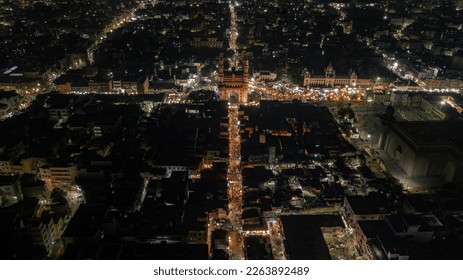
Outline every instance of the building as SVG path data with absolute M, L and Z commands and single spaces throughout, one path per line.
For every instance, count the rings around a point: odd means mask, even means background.
M 11 165 L 13 160 L 8 156 L 1 156 L 0 159 L 0 175 L 11 175 L 12 173 L 11 169 Z
M 391 229 L 384 220 L 364 220 L 357 223 L 355 230 L 355 246 L 364 259 L 377 260 L 405 260 L 409 259 L 409 252 L 399 244 Z
M 285 248 L 287 255 L 287 259 L 294 260 L 331 260 L 331 254 L 324 238 L 324 234 L 340 234 L 344 232 L 344 225 L 340 215 L 283 215 L 281 218 L 281 222 Z
M 86 67 L 87 65 L 86 60 L 87 62 L 87 57 L 85 53 L 79 53 L 75 52 L 67 55 L 67 59 L 68 67 L 71 68 L 76 69 Z
M 390 158 L 405 172 L 407 176 L 414 178 L 421 177 L 439 177 L 449 182 L 463 183 L 463 123 L 456 121 L 429 121 L 399 122 L 389 118 L 383 118 L 383 129 L 379 143 L 379 148 L 385 151 Z M 393 110 L 388 115 L 393 114 Z
M 58 242 L 62 234 L 64 227 L 64 222 L 62 218 L 57 216 L 44 215 L 41 220 L 37 220 L 33 222 L 30 229 L 33 242 L 36 245 L 43 246 L 46 250 L 49 257 L 52 253 L 56 242 Z
M 0 176 L 0 207 L 4 207 L 9 206 L 23 199 L 23 196 L 21 190 L 21 185 L 18 176 Z
M 223 47 L 223 42 L 221 39 L 213 37 L 208 37 L 205 39 L 204 39 L 200 37 L 196 37 L 191 40 L 190 42 L 191 46 L 195 48 L 203 48 L 222 49 Z
M 382 220 L 389 211 L 389 208 L 387 202 L 387 198 L 383 195 L 379 193 L 370 193 L 369 195 L 365 196 L 358 195 L 354 196 L 346 196 L 344 199 L 343 214 L 346 220 L 351 227 L 355 227 L 359 221 Z
M 49 186 L 56 187 L 60 187 L 64 185 L 68 185 L 72 184 L 77 176 L 78 172 L 77 165 L 70 163 L 68 164 L 60 164 L 49 166 L 44 166 L 39 168 L 39 175 L 40 179 L 44 180 Z
M 416 77 L 419 79 L 433 79 L 437 76 L 438 72 L 438 70 L 437 68 L 427 67 L 413 66 L 409 66 L 407 71 L 411 73 L 411 76 Z
M 14 110 L 18 109 L 18 106 L 20 102 L 20 97 L 16 92 L 12 91 L 0 91 L 0 119 L 4 118 L 5 117 L 11 116 L 14 111 Z
M 439 236 L 439 232 L 443 232 L 445 228 L 441 222 L 436 216 L 432 215 L 423 215 L 409 214 L 401 215 L 395 214 L 397 215 L 390 215 L 386 216 L 385 221 L 391 229 L 396 237 L 397 237 L 418 243 L 426 243 L 431 242 L 433 238 Z
M 0 175 L 19 175 L 27 173 L 28 174 L 36 174 L 41 166 L 45 165 L 47 161 L 44 157 L 34 156 L 24 156 L 19 159 L 17 159 L 7 156 L 2 156 L 0 159 Z
M 47 196 L 48 192 L 44 181 L 40 180 L 36 177 L 36 175 L 29 174 L 25 174 L 21 176 L 20 180 L 22 193 L 25 198 L 36 198 L 40 199 Z
M 15 91 L 20 94 L 24 94 L 37 93 L 42 90 L 41 82 L 42 84 L 41 78 L 27 78 L 22 75 L 14 76 L 16 75 L 11 75 L 7 76 L 0 76 L 0 90 L 9 91 Z
M 262 71 L 258 71 L 254 72 L 254 78 L 258 81 L 275 81 L 277 78 L 277 73 L 272 71 L 266 70 L 260 70 Z
M 111 90 L 111 80 L 107 80 L 95 78 L 94 79 L 90 79 L 88 82 L 88 87 L 91 92 L 110 92 Z
M 306 69 L 304 69 L 304 87 L 323 87 L 346 86 L 367 86 L 371 85 L 371 79 L 366 79 L 358 78 L 357 74 L 353 71 L 348 75 L 336 75 L 336 72 L 331 63 L 324 69 L 325 75 L 313 75 Z
M 71 93 L 72 90 L 71 81 L 56 81 L 55 79 L 54 84 L 55 84 L 58 91 L 62 93 Z
M 61 120 L 62 122 L 66 122 L 71 114 L 70 109 L 68 108 L 61 108 L 55 107 L 53 108 L 48 108 L 49 115 L 51 120 L 55 120 L 57 121 Z
M 427 120 L 443 120 L 449 117 L 445 111 L 449 111 L 447 106 L 443 106 L 442 99 L 433 97 L 429 95 L 425 95 L 419 92 L 414 93 L 393 91 L 390 96 L 391 105 L 397 108 L 401 111 L 404 109 L 409 110 L 414 109 L 418 109 L 424 113 Z M 407 120 L 413 120 L 412 118 Z
M 242 64 L 242 67 L 239 67 L 238 63 L 230 63 L 230 67 L 227 69 L 225 69 L 225 59 L 222 53 L 219 60 L 219 86 L 220 96 L 221 100 L 235 100 L 242 104 L 246 104 L 248 101 L 249 89 L 248 91 L 249 77 L 249 62 L 247 58 L 243 55 L 241 60 Z
M 427 79 L 424 81 L 426 85 L 426 88 L 430 90 L 440 90 L 455 91 L 459 91 L 463 86 L 463 81 L 462 81 L 458 79 L 439 79 L 435 78 L 437 79 Z
M 124 77 L 119 81 L 120 87 L 120 89 L 126 93 L 131 94 L 144 94 L 148 93 L 149 87 L 149 80 L 147 76 L 143 76 L 139 77 Z M 113 81 L 113 90 L 118 90 L 117 81 Z
M 445 226 L 433 215 L 428 215 L 406 214 L 404 215 L 395 214 L 386 216 L 382 220 L 367 220 L 359 221 L 354 225 L 355 233 L 355 245 L 360 254 L 366 259 L 389 259 L 402 260 L 410 258 L 410 252 L 406 249 L 412 244 L 427 244 L 440 237 L 444 239 L 447 234 Z

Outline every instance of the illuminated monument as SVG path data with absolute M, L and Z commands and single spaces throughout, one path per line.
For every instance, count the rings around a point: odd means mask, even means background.
M 249 78 L 249 62 L 246 56 L 246 53 L 243 53 L 240 57 L 236 56 L 234 58 L 225 60 L 223 54 L 220 55 L 219 64 L 219 83 L 218 83 L 220 95 L 220 100 L 233 100 L 241 104 L 245 104 L 248 102 L 249 88 L 248 90 Z M 226 61 L 228 63 L 227 68 L 225 65 Z
M 315 75 L 305 68 L 303 72 L 304 78 L 304 87 L 324 87 L 347 86 L 368 86 L 371 84 L 371 80 L 369 79 L 358 78 L 357 74 L 352 70 L 349 75 L 337 75 L 335 70 L 331 63 L 324 69 L 324 75 Z
M 393 117 L 394 109 L 390 106 L 382 120 L 383 129 L 379 143 L 379 147 L 388 154 L 391 159 L 405 172 L 408 177 L 415 178 L 424 178 L 439 177 L 448 182 L 463 183 L 463 122 L 459 121 L 422 121 L 412 122 L 396 121 Z

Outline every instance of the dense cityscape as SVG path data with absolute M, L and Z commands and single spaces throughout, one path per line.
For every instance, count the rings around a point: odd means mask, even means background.
M 0 0 L 0 199 L 0 259 L 111 260 L 463 260 L 463 0 L 267 0 Z

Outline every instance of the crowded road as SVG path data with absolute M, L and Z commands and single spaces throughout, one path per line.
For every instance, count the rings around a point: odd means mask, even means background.
M 242 199 L 242 187 L 241 164 L 240 126 L 239 115 L 239 105 L 230 102 L 228 110 L 229 124 L 229 128 L 228 132 L 229 138 L 229 158 L 227 179 L 228 181 L 228 213 L 231 229 L 229 232 L 229 253 L 230 259 L 244 259 L 243 244 L 243 239 L 240 233 L 242 229 L 241 215 Z

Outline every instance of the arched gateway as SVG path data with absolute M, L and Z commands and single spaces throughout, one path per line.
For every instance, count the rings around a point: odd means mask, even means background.
M 238 63 L 229 63 L 230 65 L 225 70 L 225 59 L 222 53 L 219 60 L 219 88 L 220 96 L 221 100 L 229 101 L 236 99 L 236 103 L 242 104 L 246 104 L 248 101 L 248 97 L 249 91 L 248 87 L 249 83 L 249 62 L 244 53 Z

